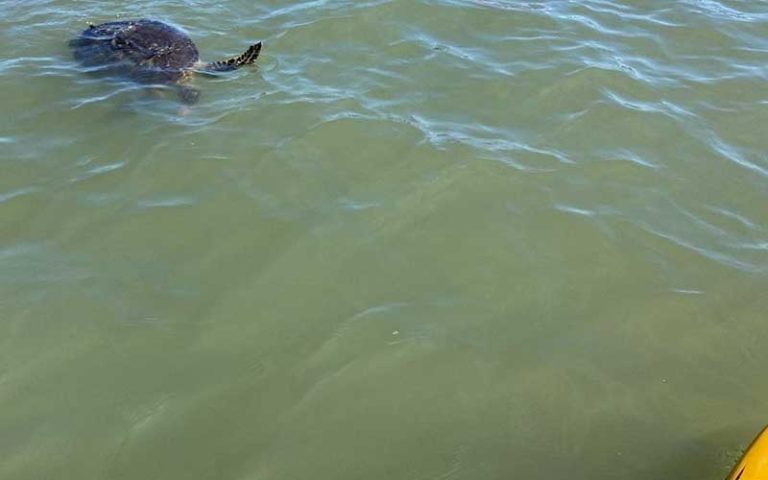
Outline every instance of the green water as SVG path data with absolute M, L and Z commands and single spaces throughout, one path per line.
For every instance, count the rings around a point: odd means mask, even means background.
M 768 6 L 765 1 L 503 1 L 435 0 L 262 2 L 0 0 L 0 406 L 0 479 L 160 479 L 164 480 L 403 479 L 718 479 L 724 477 L 739 450 L 768 419 Z M 202 101 L 185 113 L 172 95 L 149 97 L 139 85 L 89 77 L 73 62 L 65 44 L 90 21 L 158 17 L 188 30 L 207 61 L 238 53 L 258 39 L 266 45 L 256 67 L 215 79 L 197 79 Z

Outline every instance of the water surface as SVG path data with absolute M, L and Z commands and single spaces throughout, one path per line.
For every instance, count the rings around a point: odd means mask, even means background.
M 745 443 L 767 420 L 768 304 L 768 3 L 761 1 L 340 1 L 203 1 L 74 2 L 70 0 L 0 1 L 0 377 L 0 477 L 4 479 L 156 479 L 171 480 L 620 478 L 629 480 L 722 478 Z M 207 61 L 238 53 L 258 39 L 266 43 L 257 67 L 214 79 L 197 79 L 202 101 L 185 115 L 172 94 L 153 96 L 135 84 L 89 77 L 72 60 L 65 43 L 87 23 L 139 17 L 160 18 L 188 30 Z

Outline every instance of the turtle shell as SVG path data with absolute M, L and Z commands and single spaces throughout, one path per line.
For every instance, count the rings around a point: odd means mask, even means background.
M 190 38 L 182 31 L 170 25 L 154 20 L 142 19 L 138 20 L 118 21 L 89 26 L 78 38 L 70 42 L 75 59 L 91 70 L 114 75 L 124 75 L 144 83 L 169 83 L 178 81 L 185 75 L 185 71 L 194 65 L 199 59 L 198 50 Z

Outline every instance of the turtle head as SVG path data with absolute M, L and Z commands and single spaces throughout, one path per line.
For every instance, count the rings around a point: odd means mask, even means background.
M 186 85 L 180 85 L 178 88 L 178 95 L 181 102 L 187 105 L 191 105 L 196 104 L 199 100 L 201 93 L 199 89 Z

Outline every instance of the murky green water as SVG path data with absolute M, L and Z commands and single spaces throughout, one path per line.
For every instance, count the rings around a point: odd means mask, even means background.
M 78 2 L 59 0 L 0 1 L 0 448 L 0 479 L 282 480 L 287 479 L 722 479 L 739 450 L 768 418 L 768 4 L 764 1 L 376 1 Z M 209 61 L 239 52 L 256 39 L 266 42 L 258 67 L 217 79 L 199 79 L 203 100 L 184 116 L 173 98 L 149 98 L 135 85 L 88 77 L 72 62 L 65 43 L 89 22 L 137 17 L 161 18 L 186 28 Z

